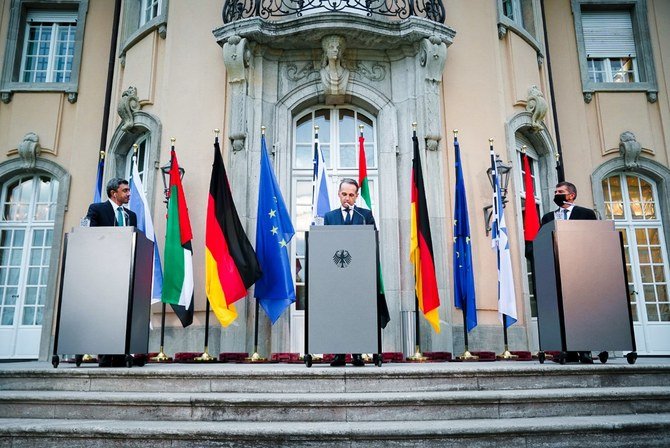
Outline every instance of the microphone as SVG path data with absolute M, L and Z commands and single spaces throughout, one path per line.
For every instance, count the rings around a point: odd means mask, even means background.
M 130 225 L 129 222 L 129 215 L 123 206 L 121 206 L 121 208 L 124 218 L 124 223 L 126 226 Z
M 363 225 L 367 225 L 366 219 L 364 215 L 356 210 L 355 206 L 353 210 L 353 211 L 359 215 L 363 220 Z

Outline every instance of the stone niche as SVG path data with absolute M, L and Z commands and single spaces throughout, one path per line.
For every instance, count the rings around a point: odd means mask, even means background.
M 376 118 L 379 162 L 380 214 L 377 218 L 383 249 L 385 287 L 392 321 L 384 332 L 384 351 L 402 351 L 401 311 L 414 310 L 412 270 L 398 234 L 409 234 L 409 187 L 412 158 L 411 122 L 417 122 L 417 134 L 425 151 L 425 177 L 443 178 L 443 163 L 440 148 L 442 130 L 440 124 L 441 82 L 448 49 L 456 33 L 445 25 L 416 17 L 399 20 L 390 20 L 348 13 L 327 12 L 273 21 L 254 17 L 226 24 L 212 32 L 223 50 L 228 86 L 228 146 L 225 154 L 238 210 L 247 230 L 255 228 L 260 128 L 266 125 L 268 148 L 272 153 L 278 182 L 287 197 L 291 190 L 291 158 L 293 118 L 308 106 L 347 104 L 362 108 Z M 289 352 L 288 319 L 283 319 L 273 326 L 260 327 L 261 352 Z M 429 209 L 434 226 L 446 228 L 444 186 L 437 185 L 428 192 Z M 424 349 L 452 349 L 451 330 L 435 335 L 426 329 L 421 341 Z M 247 347 L 253 337 L 253 306 L 248 304 L 246 323 L 233 331 L 246 332 Z M 448 245 L 441 232 L 433 232 L 434 250 L 444 258 Z M 446 260 L 437 260 L 439 284 L 446 285 Z M 446 305 L 441 318 L 449 323 L 450 306 Z M 447 291 L 440 290 L 445 305 L 449 303 Z

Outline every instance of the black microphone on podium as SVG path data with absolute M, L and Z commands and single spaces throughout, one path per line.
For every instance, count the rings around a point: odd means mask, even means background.
M 363 225 L 367 225 L 367 222 L 365 216 L 361 213 L 357 211 L 355 207 L 354 206 L 353 211 L 356 213 L 363 219 Z

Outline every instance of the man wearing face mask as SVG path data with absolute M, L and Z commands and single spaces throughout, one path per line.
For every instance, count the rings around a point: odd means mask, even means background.
M 555 210 L 547 213 L 541 218 L 541 224 L 543 225 L 554 220 L 597 220 L 597 216 L 593 210 L 575 205 L 574 202 L 577 196 L 577 190 L 575 185 L 569 182 L 564 181 L 557 184 L 555 188 L 554 203 L 559 207 Z M 590 352 L 567 352 L 567 362 L 579 362 L 592 365 L 593 361 Z
M 338 192 L 338 198 L 342 206 L 325 214 L 324 221 L 324 225 L 372 225 L 376 229 L 375 221 L 371 211 L 367 209 L 356 206 L 355 203 L 359 195 L 359 185 L 354 179 L 346 178 L 341 181 Z M 330 365 L 334 367 L 345 365 L 345 354 L 336 354 L 334 359 Z M 355 366 L 364 366 L 364 361 L 361 354 L 352 354 L 352 364 Z

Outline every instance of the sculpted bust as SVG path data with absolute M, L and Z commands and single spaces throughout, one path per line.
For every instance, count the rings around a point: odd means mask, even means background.
M 343 65 L 343 53 L 346 46 L 346 42 L 344 37 L 337 35 L 329 35 L 322 38 L 322 45 L 323 53 L 320 73 L 322 82 L 326 95 L 344 95 L 345 93 L 350 73 L 348 69 Z

